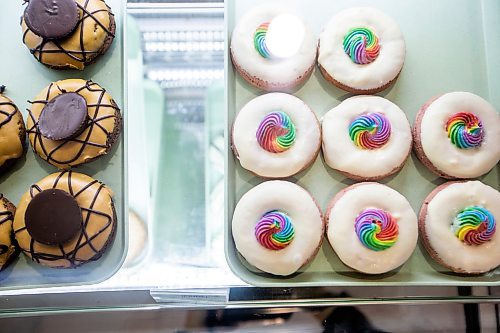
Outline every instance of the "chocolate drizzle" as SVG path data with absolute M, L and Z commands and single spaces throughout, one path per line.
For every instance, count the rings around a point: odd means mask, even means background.
M 113 204 L 111 204 L 113 212 L 113 216 L 101 211 L 96 210 L 94 207 L 100 196 L 105 195 L 102 191 L 106 186 L 95 179 L 89 182 L 79 190 L 75 192 L 72 182 L 73 171 L 61 171 L 55 178 L 51 187 L 53 189 L 57 189 L 64 176 L 67 176 L 67 186 L 70 194 L 76 199 L 81 195 L 90 191 L 94 191 L 88 207 L 80 206 L 83 218 L 82 228 L 75 238 L 75 242 L 70 243 L 74 245 L 53 245 L 51 248 L 59 250 L 59 254 L 45 252 L 38 249 L 37 243 L 34 239 L 30 237 L 29 249 L 21 249 L 29 254 L 33 261 L 39 263 L 43 261 L 53 262 L 51 261 L 68 260 L 68 267 L 74 268 L 88 261 L 97 260 L 102 254 L 108 244 L 112 239 L 116 222 L 116 218 Z M 90 235 L 87 231 L 94 216 L 104 217 L 104 222 L 100 228 L 94 234 Z M 109 237 L 102 247 L 98 248 L 92 241 L 108 230 L 110 230 Z M 94 254 L 90 259 L 82 259 L 78 257 L 79 252 L 84 246 L 88 246 Z M 40 192 L 46 190 L 35 184 L 30 187 L 29 192 L 31 199 Z M 17 234 L 26 230 L 26 225 L 14 231 Z
M 0 212 L 0 226 L 6 223 L 13 223 L 14 217 L 13 213 L 11 211 L 7 210 L 3 210 L 1 211 Z M 11 245 L 7 244 L 0 244 L 0 255 L 6 254 L 8 252 Z M 0 194 L 0 202 L 4 200 L 4 198 L 3 194 Z M 10 240 L 11 238 L 11 244 L 15 243 L 11 234 Z
M 5 117 L 5 118 L 0 121 L 0 128 L 11 121 L 14 116 L 18 110 L 15 104 L 10 101 L 0 101 L 0 115 L 6 116 Z M 5 91 L 5 86 L 1 85 L 3 86 L 0 86 L 0 94 L 1 94 Z M 6 106 L 10 106 L 12 109 L 12 111 L 7 111 L 7 110 Z M 0 117 L 1 120 L 1 116 Z
M 57 145 L 50 150 L 48 149 L 46 144 L 47 140 L 54 142 L 42 136 L 38 122 L 39 119 L 33 115 L 32 111 L 28 109 L 28 116 L 34 125 L 26 129 L 35 151 L 41 150 L 45 156 L 42 156 L 47 162 L 57 166 L 72 166 L 73 162 L 76 165 L 83 163 L 76 163 L 82 156 L 88 146 L 103 148 L 109 148 L 113 142 L 113 132 L 106 129 L 100 122 L 111 118 L 115 118 L 115 127 L 119 126 L 120 122 L 119 114 L 119 109 L 112 99 L 110 104 L 102 103 L 106 90 L 88 79 L 82 87 L 73 92 L 79 93 L 85 90 L 98 94 L 97 103 L 93 104 L 88 103 L 87 107 L 89 111 L 87 124 L 85 128 L 79 136 L 65 140 L 57 141 Z M 49 97 L 54 89 L 58 89 L 61 94 L 67 92 L 55 83 L 51 83 L 47 90 L 46 96 L 44 100 L 27 101 L 32 104 L 41 104 L 46 105 L 49 101 Z M 75 145 L 74 154 L 65 160 L 55 158 L 54 155 L 59 151 L 69 145 Z M 89 141 L 94 130 L 99 130 L 103 132 L 107 138 L 106 142 L 95 142 Z M 100 108 L 111 108 L 115 111 L 113 115 L 100 115 Z M 95 108 L 93 112 L 90 109 Z
M 76 2 L 77 7 L 82 13 L 76 26 L 80 29 L 79 34 L 79 42 L 80 50 L 69 50 L 64 48 L 61 43 L 65 39 L 50 39 L 37 35 L 40 39 L 40 43 L 34 47 L 29 48 L 30 52 L 34 55 L 37 60 L 43 63 L 43 54 L 55 53 L 64 54 L 76 61 L 86 64 L 91 62 L 97 55 L 101 53 L 102 49 L 94 50 L 85 50 L 84 32 L 84 28 L 87 21 L 90 20 L 97 26 L 103 29 L 103 30 L 109 38 L 115 38 L 112 28 L 114 24 L 114 15 L 111 11 L 111 8 L 106 4 L 106 9 L 98 9 L 94 11 L 89 11 L 88 7 L 91 0 L 86 0 L 82 6 L 79 2 Z M 101 12 L 108 12 L 110 17 L 110 26 L 106 27 L 95 15 Z M 23 43 L 26 43 L 26 37 L 29 31 L 34 32 L 27 26 L 23 34 Z M 47 44 L 55 47 L 55 49 L 46 49 Z M 29 0 L 24 2 L 29 4 Z

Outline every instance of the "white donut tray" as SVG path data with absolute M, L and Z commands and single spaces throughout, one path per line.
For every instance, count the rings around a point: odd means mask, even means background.
M 72 70 L 61 71 L 48 68 L 36 61 L 22 42 L 22 33 L 19 21 L 25 7 L 22 1 L 2 1 L 0 6 L 0 84 L 7 86 L 5 94 L 14 101 L 26 120 L 26 110 L 29 106 L 28 100 L 32 100 L 41 90 L 54 81 L 71 78 L 90 79 L 104 87 L 114 98 L 121 110 L 124 119 L 121 138 L 107 155 L 86 165 L 72 169 L 76 172 L 81 172 L 105 183 L 113 192 L 118 222 L 114 241 L 99 260 L 88 263 L 75 269 L 54 269 L 42 266 L 30 260 L 22 253 L 10 266 L 0 273 L 0 291 L 16 290 L 32 288 L 80 285 L 100 282 L 112 276 L 121 266 L 125 258 L 128 239 L 127 229 L 126 172 L 126 106 L 124 46 L 124 23 L 125 3 L 119 0 L 106 0 L 115 15 L 117 26 L 114 40 L 107 53 L 82 71 Z M 0 190 L 16 207 L 24 192 L 34 183 L 57 170 L 34 154 L 27 140 L 27 154 L 4 174 L 0 175 Z
M 384 97 L 400 106 L 412 124 L 419 108 L 431 97 L 452 91 L 468 91 L 482 96 L 500 111 L 500 2 L 493 0 L 449 0 L 431 1 L 411 0 L 405 1 L 391 0 L 376 2 L 366 0 L 312 1 L 299 0 L 291 1 L 272 1 L 281 3 L 300 14 L 317 36 L 330 18 L 341 10 L 352 6 L 373 6 L 389 14 L 398 22 L 406 40 L 407 53 L 404 67 L 395 84 L 377 95 Z M 226 132 L 226 207 L 225 240 L 226 258 L 233 272 L 243 280 L 253 285 L 265 287 L 354 286 L 385 285 L 389 286 L 448 285 L 500 285 L 500 268 L 480 276 L 457 275 L 436 264 L 427 254 L 420 241 L 415 251 L 408 261 L 397 270 L 381 275 L 365 275 L 354 271 L 340 261 L 325 238 L 321 249 L 313 261 L 294 275 L 287 277 L 277 277 L 260 271 L 252 267 L 237 253 L 231 234 L 231 221 L 234 207 L 243 194 L 264 180 L 243 169 L 231 152 L 230 132 L 234 118 L 243 105 L 253 98 L 264 93 L 250 86 L 234 70 L 229 55 L 229 44 L 231 33 L 237 21 L 247 10 L 261 3 L 270 3 L 265 0 L 226 1 L 226 103 L 227 107 Z M 446 181 L 427 170 L 412 153 L 401 172 L 381 181 L 406 196 L 417 214 L 425 197 L 436 187 Z M 339 191 L 355 182 L 327 167 L 320 155 L 312 166 L 289 180 L 302 186 L 312 194 L 324 212 L 330 199 Z M 316 113 L 319 119 L 329 110 L 351 95 L 326 82 L 317 68 L 308 82 L 292 94 L 304 100 Z M 500 183 L 500 168 L 498 165 L 479 180 L 497 189 Z

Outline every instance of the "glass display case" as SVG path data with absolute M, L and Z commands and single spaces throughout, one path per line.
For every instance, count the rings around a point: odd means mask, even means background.
M 114 276 L 99 284 L 65 287 L 26 289 L 2 292 L 0 296 L 0 317 L 40 316 L 48 314 L 97 313 L 113 311 L 152 311 L 162 309 L 252 309 L 256 311 L 301 308 L 319 309 L 330 306 L 359 306 L 384 305 L 389 308 L 400 306 L 459 306 L 458 321 L 469 320 L 465 312 L 461 313 L 461 304 L 471 304 L 498 316 L 498 309 L 494 304 L 500 301 L 500 287 L 442 287 L 436 286 L 414 287 L 322 287 L 300 288 L 257 288 L 246 284 L 230 271 L 224 253 L 224 174 L 225 144 L 224 50 L 225 46 L 224 1 L 171 1 L 155 2 L 140 0 L 128 0 L 126 23 L 126 45 L 128 110 L 129 247 L 127 257 L 122 267 Z M 321 326 L 327 327 L 327 321 L 319 321 Z M 497 325 L 492 318 L 491 328 Z

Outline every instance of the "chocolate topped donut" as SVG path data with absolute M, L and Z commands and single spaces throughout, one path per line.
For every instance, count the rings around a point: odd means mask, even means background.
M 82 69 L 87 65 L 94 61 L 97 56 L 106 52 L 114 38 L 116 27 L 114 17 L 108 5 L 102 0 L 26 0 L 27 4 L 21 22 L 23 33 L 23 42 L 38 61 L 50 67 L 58 69 Z
M 69 79 L 52 83 L 46 88 L 31 102 L 32 106 L 28 111 L 27 127 L 28 137 L 35 153 L 51 164 L 61 169 L 67 169 L 93 160 L 106 153 L 119 137 L 121 124 L 121 116 L 119 108 L 106 90 L 94 82 L 77 79 Z
M 19 254 L 19 250 L 16 243 L 14 236 L 13 229 L 13 225 L 14 217 L 16 210 L 15 206 L 0 193 L 0 271 L 7 267 Z
M 23 252 L 34 261 L 40 264 L 56 268 L 73 268 L 90 261 L 99 259 L 114 238 L 117 220 L 113 199 L 113 192 L 102 183 L 83 174 L 70 171 L 64 171 L 47 176 L 32 186 L 22 197 L 14 221 L 14 234 Z
M 25 127 L 22 115 L 14 103 L 3 94 L 6 86 L 0 86 L 0 167 L 0 173 L 7 169 L 17 159 L 22 156 L 25 150 Z

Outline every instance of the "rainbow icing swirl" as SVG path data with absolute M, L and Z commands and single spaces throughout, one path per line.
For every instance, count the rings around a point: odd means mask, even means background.
M 381 147 L 387 143 L 391 134 L 391 125 L 387 118 L 382 113 L 369 113 L 357 117 L 349 126 L 349 136 L 356 146 L 363 149 L 376 149 Z
M 496 223 L 492 213 L 483 207 L 475 206 L 469 206 L 458 213 L 453 222 L 452 229 L 458 239 L 459 239 L 468 245 L 479 245 L 491 240 L 496 229 Z
M 455 146 L 461 149 L 466 149 L 480 146 L 484 137 L 484 133 L 482 123 L 478 117 L 472 113 L 460 112 L 449 118 L 446 124 L 446 130 L 451 141 Z
M 371 29 L 367 28 L 358 27 L 350 30 L 345 36 L 343 42 L 343 47 L 345 52 L 355 64 L 368 64 L 374 61 L 378 57 L 380 50 L 380 46 L 378 38 Z
M 361 243 L 369 249 L 376 251 L 381 251 L 389 248 L 393 246 L 397 240 L 398 236 L 398 225 L 395 218 L 389 213 L 380 209 L 366 209 L 357 216 L 355 220 L 355 231 Z
M 283 249 L 290 244 L 294 237 L 294 228 L 289 217 L 284 213 L 277 210 L 273 210 L 264 214 L 255 227 L 255 236 L 259 243 L 266 248 L 272 250 L 279 250 Z
M 258 26 L 254 34 L 254 46 L 256 50 L 262 57 L 267 58 L 271 58 L 271 54 L 268 49 L 266 43 L 266 35 L 268 30 L 269 24 L 269 22 L 265 22 Z
M 274 153 L 280 153 L 286 151 L 294 144 L 296 135 L 295 127 L 289 116 L 285 112 L 279 111 L 274 111 L 265 116 L 259 125 L 256 134 L 257 141 L 261 147 L 267 151 Z

